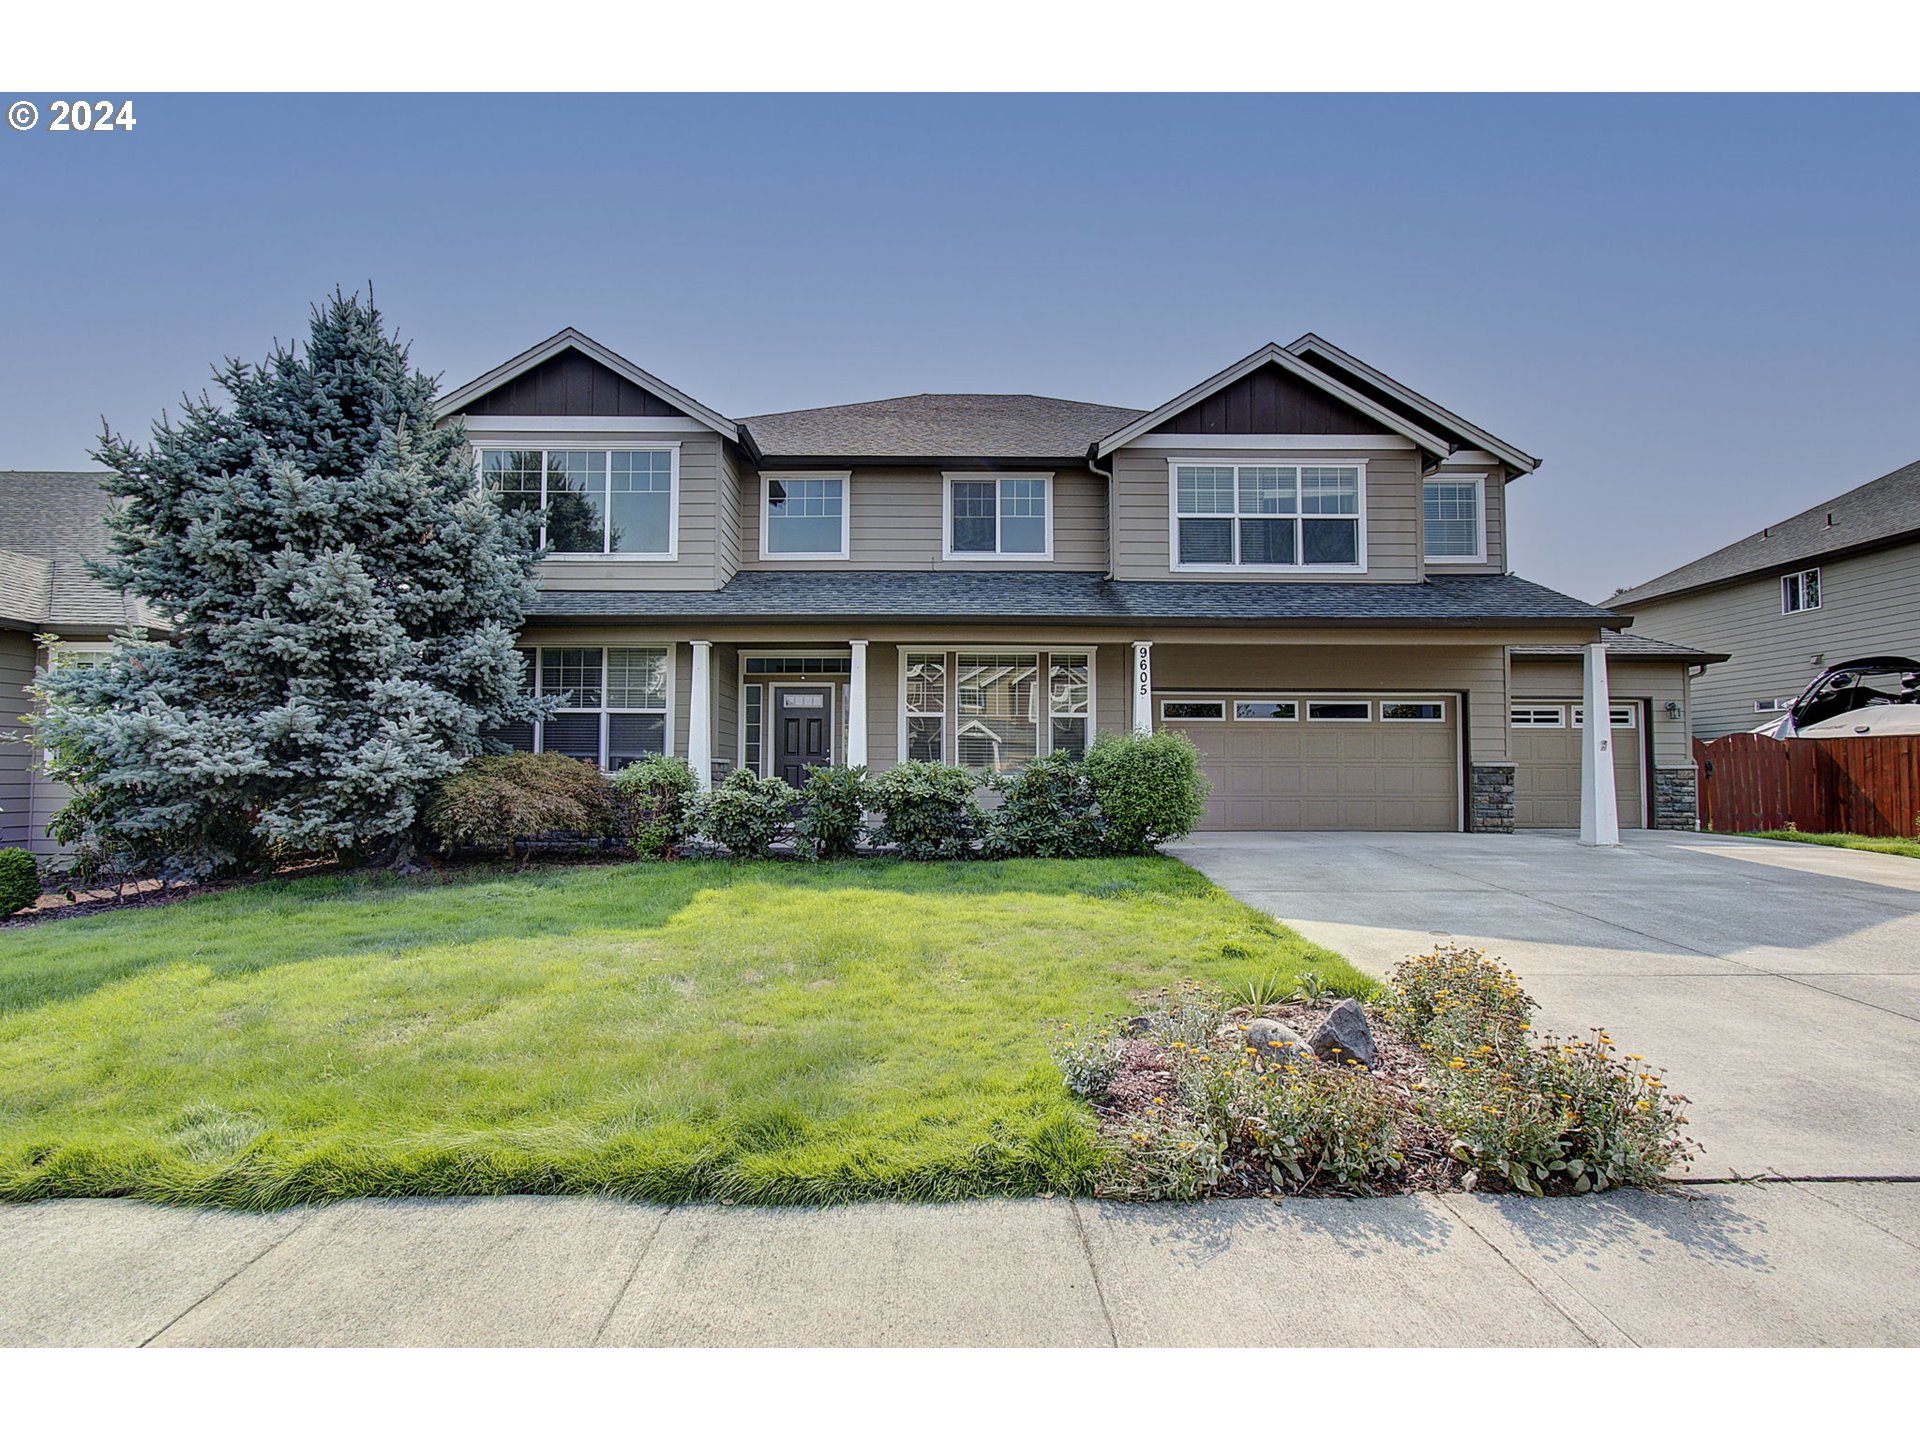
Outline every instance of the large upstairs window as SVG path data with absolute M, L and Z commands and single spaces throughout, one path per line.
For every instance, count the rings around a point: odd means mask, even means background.
M 678 446 L 656 446 L 647 448 L 479 449 L 478 460 L 483 491 L 505 512 L 544 512 L 539 540 L 558 556 L 617 555 L 631 558 L 672 559 L 676 552 Z
M 1352 570 L 1364 566 L 1363 534 L 1364 466 L 1359 464 L 1239 464 L 1172 462 L 1173 568 L 1200 570 Z
M 847 559 L 849 552 L 849 512 L 847 494 L 850 477 L 844 472 L 766 474 L 764 482 L 761 539 L 762 559 Z
M 1042 475 L 977 476 L 961 474 L 948 476 L 948 557 L 957 559 L 1002 557 L 1044 560 L 1051 556 L 1051 476 Z

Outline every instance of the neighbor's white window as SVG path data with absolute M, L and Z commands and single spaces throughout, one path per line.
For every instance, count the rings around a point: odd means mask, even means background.
M 808 558 L 845 559 L 848 555 L 848 476 L 847 472 L 771 474 L 764 477 L 762 545 L 762 558 Z
M 1083 757 L 1089 744 L 1092 719 L 1091 657 L 1085 653 L 1054 652 L 1049 655 L 1049 683 L 1050 753 Z
M 1243 465 L 1172 462 L 1174 525 L 1172 540 L 1175 568 L 1214 569 L 1243 567 L 1261 569 L 1359 568 L 1363 562 L 1361 527 L 1364 467 L 1356 464 L 1290 465 Z
M 947 476 L 949 520 L 948 556 L 1012 556 L 1045 559 L 1051 555 L 1050 476 Z
M 1424 558 L 1430 561 L 1449 562 L 1479 562 L 1486 558 L 1483 518 L 1485 477 L 1479 475 L 1430 477 L 1423 482 L 1423 516 Z
M 675 555 L 678 446 L 649 448 L 519 450 L 481 449 L 477 453 L 483 491 L 505 512 L 546 512 L 538 539 L 558 555 L 618 555 L 634 558 L 669 559 Z
M 1034 653 L 959 653 L 956 657 L 956 751 L 959 764 L 978 773 L 1005 774 L 1020 770 L 1039 753 L 1040 657 Z
M 1819 568 L 1813 568 L 1783 576 L 1781 580 L 1781 610 L 1784 615 L 1818 609 L 1821 603 L 1821 572 Z
M 523 678 L 524 694 L 562 697 L 559 710 L 540 724 L 503 727 L 489 737 L 517 750 L 552 751 L 615 770 L 643 757 L 667 753 L 670 681 L 669 651 L 664 647 L 542 647 L 518 651 L 528 667 Z
M 946 659 L 943 653 L 917 654 L 906 654 L 903 693 L 904 720 L 903 733 L 903 756 L 905 760 L 940 762 L 944 757 L 944 730 L 946 710 Z

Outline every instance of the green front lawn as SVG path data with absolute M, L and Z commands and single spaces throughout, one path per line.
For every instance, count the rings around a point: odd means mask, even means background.
M 1084 1188 L 1095 1158 L 1088 1116 L 1067 1094 L 1045 1048 L 1048 1022 L 1122 1009 L 1130 993 L 1190 977 L 1225 984 L 1313 969 L 1343 992 L 1370 993 L 1369 980 L 1169 859 L 938 865 L 701 863 L 467 873 L 447 883 L 371 874 L 272 883 L 164 907 L 17 928 L 0 934 L 0 1198 L 119 1195 L 254 1207 L 349 1196 L 558 1192 L 802 1202 L 878 1197 L 944 1198 Z
M 1878 837 L 1836 832 L 1826 833 L 1783 830 L 1771 830 L 1758 832 L 1744 832 L 1751 838 L 1798 842 L 1890 854 L 1920 859 L 1920 840 L 1894 837 Z

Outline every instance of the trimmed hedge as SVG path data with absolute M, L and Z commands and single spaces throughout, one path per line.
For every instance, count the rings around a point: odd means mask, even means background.
M 37 859 L 28 851 L 18 848 L 0 849 L 0 919 L 35 905 L 42 892 L 40 872 Z
M 881 774 L 872 783 L 873 806 L 883 817 L 875 835 L 878 842 L 896 847 L 902 858 L 910 860 L 946 860 L 971 858 L 975 841 L 985 832 L 985 816 L 975 800 L 976 778 L 962 767 L 930 762 L 907 762 Z
M 1164 731 L 1146 735 L 1103 735 L 1088 752 L 1085 766 L 1107 826 L 1107 841 L 1110 852 L 1123 854 L 1145 854 L 1158 844 L 1184 837 L 1199 823 L 1211 787 L 1201 772 L 1199 751 L 1186 735 Z
M 730 854 L 739 859 L 767 858 L 787 827 L 800 793 L 779 777 L 762 778 L 745 769 L 736 769 L 695 805 L 694 824 L 703 837 L 726 848 Z
M 871 789 L 864 767 L 824 766 L 811 768 L 800 792 L 800 813 L 793 829 L 799 851 L 818 861 L 855 856 L 864 834 L 864 816 L 871 803 Z
M 687 761 L 678 756 L 655 756 L 624 766 L 612 780 L 617 828 L 641 858 L 668 858 L 682 848 L 692 831 L 692 811 L 698 795 L 697 777 Z
M 994 783 L 1003 803 L 989 816 L 985 851 L 992 858 L 1088 858 L 1103 854 L 1107 847 L 1107 824 L 1085 764 L 1067 756 L 1042 756 L 1029 763 L 1017 776 Z

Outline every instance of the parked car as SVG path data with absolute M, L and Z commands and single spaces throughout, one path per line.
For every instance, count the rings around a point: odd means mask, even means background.
M 1780 739 L 1873 733 L 1920 733 L 1920 662 L 1901 656 L 1877 656 L 1851 660 L 1829 667 L 1806 688 L 1784 714 L 1752 732 Z

